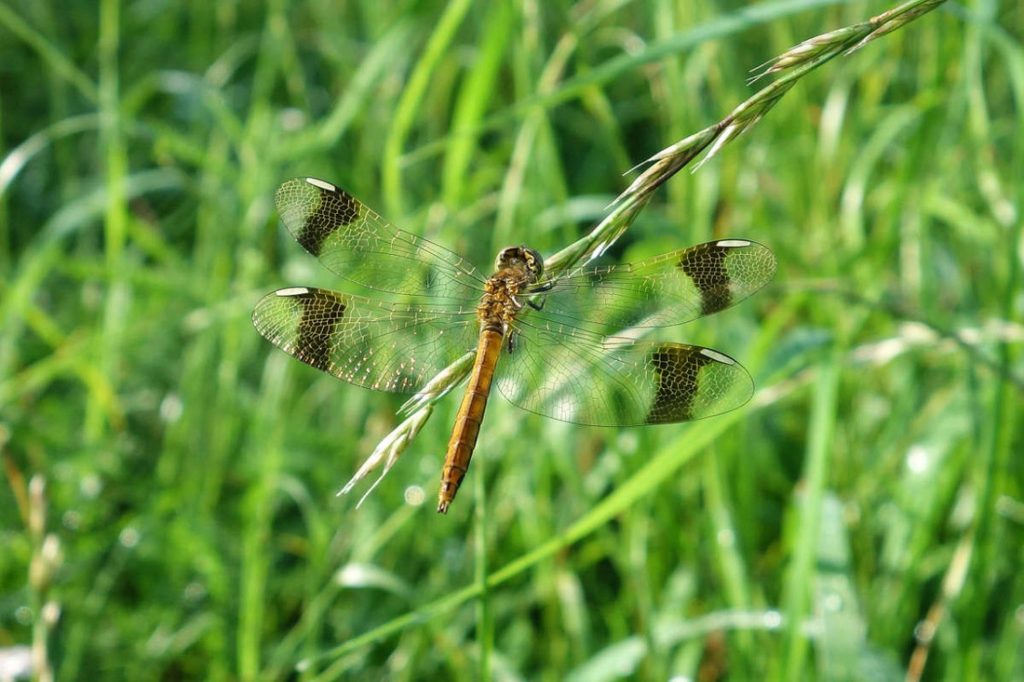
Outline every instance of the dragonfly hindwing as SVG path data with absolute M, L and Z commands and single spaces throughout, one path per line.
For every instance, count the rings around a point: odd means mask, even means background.
M 688 346 L 665 345 L 656 347 L 649 356 L 649 363 L 657 378 L 655 395 L 645 422 L 651 424 L 684 421 L 691 418 L 691 406 L 699 388 L 699 373 L 701 368 L 711 360 Z
M 345 315 L 346 305 L 341 296 L 329 290 L 300 288 L 278 290 L 276 296 L 288 296 L 293 300 L 300 310 L 294 347 L 285 349 L 302 361 L 318 369 L 329 372 L 331 367 L 332 339 Z

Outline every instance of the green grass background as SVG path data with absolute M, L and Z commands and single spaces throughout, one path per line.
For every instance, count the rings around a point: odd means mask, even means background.
M 700 171 L 673 177 L 607 257 L 626 261 L 715 238 L 748 237 L 770 245 L 780 261 L 775 283 L 735 309 L 667 332 L 664 338 L 713 345 L 743 360 L 759 386 L 754 402 L 737 412 L 693 424 L 614 430 L 562 425 L 492 401 L 472 471 L 447 518 L 432 511 L 441 459 L 458 399 L 449 397 L 365 505 L 333 495 L 393 425 L 401 398 L 348 386 L 274 350 L 250 325 L 251 306 L 266 292 L 287 284 L 343 287 L 279 226 L 271 201 L 277 184 L 294 175 L 314 175 L 343 186 L 394 222 L 486 264 L 503 244 L 526 242 L 548 255 L 582 235 L 630 180 L 621 174 L 646 156 L 719 119 L 750 94 L 749 70 L 805 38 L 888 10 L 885 2 L 687 0 L 239 2 L 6 2 L 0 6 L 0 420 L 7 483 L 0 488 L 0 649 L 31 642 L 35 612 L 48 599 L 61 607 L 47 650 L 58 679 L 530 679 L 902 679 L 920 640 L 929 642 L 926 680 L 1024 680 L 1024 382 L 1021 268 L 1024 191 L 1024 11 L 1015 1 L 951 4 L 806 77 L 767 117 Z M 29 565 L 40 550 L 26 524 L 26 482 L 45 476 L 46 528 L 61 541 L 61 563 L 49 580 L 29 582 Z

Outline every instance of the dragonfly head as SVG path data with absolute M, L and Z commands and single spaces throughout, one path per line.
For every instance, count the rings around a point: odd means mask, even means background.
M 511 246 L 500 250 L 495 262 L 495 269 L 512 268 L 523 272 L 527 281 L 531 283 L 538 281 L 543 272 L 544 266 L 543 259 L 539 252 L 526 246 Z

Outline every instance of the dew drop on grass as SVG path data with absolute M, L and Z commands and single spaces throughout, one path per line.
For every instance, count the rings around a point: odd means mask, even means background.
M 935 629 L 934 624 L 929 621 L 919 621 L 914 629 L 914 636 L 917 641 L 922 644 L 926 644 L 931 641 L 935 633 Z
M 89 499 L 93 499 L 97 497 L 102 490 L 102 480 L 97 474 L 88 474 L 82 477 L 79 486 L 80 491 L 83 496 Z
M 735 543 L 735 537 L 734 533 L 731 529 L 727 528 L 719 531 L 716 537 L 718 544 L 723 547 L 732 547 Z
M 183 404 L 181 398 L 176 394 L 170 393 L 162 400 L 159 409 L 159 413 L 162 420 L 167 423 L 174 423 L 180 418 L 183 412 Z
M 119 541 L 121 545 L 129 549 L 133 548 L 138 544 L 140 537 L 139 531 L 133 527 L 129 526 L 121 531 L 119 535 Z
M 404 492 L 404 499 L 406 504 L 416 507 L 420 506 L 425 502 L 426 497 L 424 489 L 421 486 L 413 485 L 406 488 Z
M 69 510 L 62 515 L 62 524 L 66 529 L 74 531 L 79 529 L 81 522 L 81 516 L 77 511 Z
M 930 466 L 932 458 L 930 450 L 924 446 L 919 444 L 914 444 L 908 451 L 906 459 L 907 468 L 910 473 L 919 475 L 926 473 Z
M 201 582 L 193 581 L 186 585 L 184 592 L 185 599 L 190 602 L 199 602 L 206 594 L 206 588 Z
M 826 595 L 823 601 L 823 607 L 827 610 L 834 613 L 840 611 L 843 607 L 843 598 L 837 593 L 832 592 Z

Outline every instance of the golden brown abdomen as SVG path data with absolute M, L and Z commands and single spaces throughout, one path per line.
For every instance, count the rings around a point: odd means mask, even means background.
M 503 339 L 502 331 L 498 328 L 488 326 L 483 328 L 480 335 L 473 369 L 454 426 L 442 472 L 438 508 L 438 513 L 444 513 L 455 496 L 468 468 L 478 436 Z

